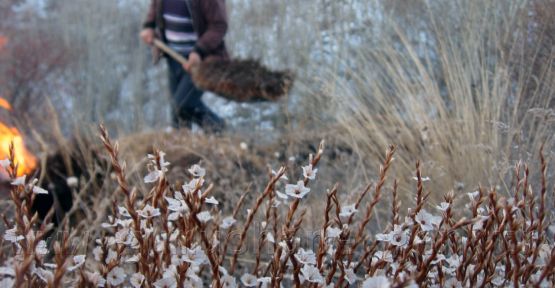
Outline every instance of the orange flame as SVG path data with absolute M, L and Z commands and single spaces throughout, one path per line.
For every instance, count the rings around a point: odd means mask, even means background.
M 0 50 L 6 46 L 8 42 L 8 38 L 2 35 L 0 35 Z
M 5 99 L 0 97 L 0 107 L 10 111 L 12 110 L 12 108 L 9 102 Z
M 15 161 L 18 165 L 17 174 L 18 176 L 31 173 L 37 165 L 37 161 L 36 157 L 27 150 L 24 144 L 23 138 L 18 130 L 14 127 L 9 127 L 4 124 L 0 122 L 0 151 L 1 157 L 7 157 L 9 154 L 9 146 L 13 140 L 14 147 Z

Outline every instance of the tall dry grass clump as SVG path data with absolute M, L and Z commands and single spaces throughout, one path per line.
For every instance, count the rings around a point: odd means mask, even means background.
M 147 173 L 143 180 L 150 188 L 143 190 L 128 182 L 126 165 L 119 158 L 119 145 L 110 140 L 105 129 L 101 127 L 101 138 L 111 162 L 120 197 L 109 207 L 96 207 L 112 211 L 100 226 L 90 228 L 103 231 L 92 238 L 71 234 L 71 227 L 66 226 L 59 237 L 47 237 L 50 230 L 49 217 L 41 221 L 29 209 L 35 194 L 49 193 L 23 177 L 16 177 L 16 160 L 12 155 L 0 163 L 10 174 L 12 181 L 11 198 L 14 210 L 12 217 L 4 217 L 6 228 L 2 240 L 0 276 L 1 287 L 205 287 L 353 287 L 405 287 L 409 286 L 452 287 L 486 287 L 525 286 L 548 287 L 554 285 L 555 251 L 551 219 L 547 205 L 553 198 L 553 191 L 548 191 L 547 162 L 541 151 L 537 170 L 541 176 L 535 184 L 529 177 L 531 168 L 520 164 L 514 167 L 514 184 L 509 196 L 502 195 L 494 188 L 479 187 L 476 191 L 458 196 L 451 192 L 444 195 L 443 202 L 434 207 L 429 200 L 431 192 L 422 174 L 420 162 L 415 167 L 415 204 L 404 214 L 398 195 L 398 181 L 389 176 L 395 161 L 396 147 L 389 147 L 380 166 L 377 179 L 362 190 L 352 202 L 344 203 L 339 184 L 325 192 L 312 190 L 311 186 L 320 176 L 318 166 L 325 152 L 323 143 L 302 169 L 298 179 L 287 179 L 285 167 L 269 173 L 266 187 L 256 194 L 253 202 L 248 204 L 243 196 L 235 203 L 227 203 L 212 196 L 215 186 L 206 183 L 207 171 L 198 165 L 192 165 L 182 186 L 173 184 L 166 174 L 170 165 L 160 150 L 148 156 Z M 319 212 L 323 220 L 321 227 L 309 227 L 305 223 L 308 207 L 305 203 L 307 195 L 317 193 L 326 207 Z M 382 232 L 369 228 L 378 205 L 390 207 L 390 221 Z M 72 244 L 75 240 L 88 243 L 91 250 L 76 254 Z M 234 207 L 231 215 L 223 215 L 220 208 L 226 204 Z M 390 203 L 384 203 L 384 193 L 392 194 Z M 465 209 L 458 209 L 457 201 L 467 202 Z
M 401 152 L 397 159 L 396 175 L 401 178 L 400 188 L 403 196 L 409 188 L 414 155 L 426 160 L 426 175 L 434 175 L 435 184 L 441 185 L 440 192 L 455 189 L 460 192 L 467 192 L 475 188 L 468 185 L 479 183 L 490 186 L 500 186 L 498 192 L 508 192 L 508 173 L 519 158 L 530 161 L 541 145 L 545 143 L 545 153 L 553 154 L 555 115 L 553 109 L 554 81 L 552 40 L 553 23 L 539 12 L 554 6 L 546 1 L 463 1 L 414 1 L 407 10 L 405 0 L 376 3 L 384 13 L 380 21 L 375 21 L 371 34 L 357 33 L 368 45 L 352 46 L 348 44 L 341 47 L 337 67 L 322 75 L 322 92 L 316 96 L 329 107 L 343 130 L 342 135 L 361 157 L 362 164 L 369 159 L 382 159 L 382 148 L 389 143 L 397 143 Z

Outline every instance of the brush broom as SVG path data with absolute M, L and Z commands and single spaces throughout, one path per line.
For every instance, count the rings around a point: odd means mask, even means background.
M 253 60 L 239 60 L 235 59 L 231 60 L 208 59 L 190 68 L 190 72 L 192 80 L 199 89 L 212 92 L 227 99 L 238 102 L 247 102 L 276 101 L 288 94 L 293 83 L 294 77 L 292 73 L 288 71 L 273 71 L 265 67 L 257 61 Z M 155 38 L 154 45 L 178 62 L 182 64 L 186 63 L 187 59 L 175 51 L 159 40 Z

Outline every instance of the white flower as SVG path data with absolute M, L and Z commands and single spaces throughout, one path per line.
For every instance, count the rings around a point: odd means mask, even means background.
M 247 150 L 248 148 L 248 147 L 247 143 L 243 142 L 241 142 L 240 145 L 239 144 L 241 150 Z
M 379 233 L 375 235 L 376 239 L 376 241 L 387 242 L 391 241 L 390 240 L 390 236 L 389 234 Z
M 110 285 L 115 286 L 122 284 L 125 280 L 126 276 L 126 274 L 123 268 L 119 267 L 115 267 L 108 273 L 107 277 L 107 281 Z
M 131 217 L 131 216 L 126 208 L 122 206 L 118 206 L 118 211 L 121 216 L 126 217 Z
M 85 274 L 89 282 L 90 282 L 98 287 L 104 287 L 106 282 L 106 280 L 101 276 L 99 272 L 89 273 L 91 272 L 85 272 Z
M 207 211 L 202 211 L 196 215 L 197 218 L 200 222 L 205 223 L 211 220 L 212 219 L 212 215 Z
M 105 261 L 106 261 L 106 264 L 108 264 L 117 259 L 117 255 L 116 251 L 112 250 L 114 249 L 109 249 L 108 254 Z
M 109 228 L 116 227 L 118 223 L 113 220 L 115 219 L 111 216 L 108 216 L 108 222 L 105 222 L 101 223 L 101 227 L 106 229 Z
M 475 218 L 475 221 L 473 225 L 472 226 L 472 230 L 475 231 L 480 231 L 484 228 L 486 221 L 490 218 L 487 216 L 479 216 Z
M 7 157 L 6 159 L 0 160 L 0 166 L 6 170 L 8 169 L 8 168 L 11 164 L 10 160 Z
M 222 219 L 222 223 L 220 224 L 220 228 L 223 229 L 227 229 L 229 228 L 236 223 L 236 220 L 232 217 L 234 216 L 228 216 Z
M 459 267 L 461 263 L 461 257 L 455 254 L 451 256 L 450 257 L 445 259 L 445 260 L 449 265 L 452 268 L 457 268 Z
M 402 230 L 401 226 L 395 225 L 394 230 L 389 233 L 389 242 L 393 245 L 399 247 L 403 247 L 407 245 L 408 243 L 408 237 L 406 232 Z
M 222 288 L 236 288 L 237 286 L 236 280 L 233 276 L 226 274 L 224 274 L 221 278 L 221 280 Z
M 192 288 L 204 288 L 204 286 L 202 281 L 200 278 L 190 279 L 192 278 L 188 278 L 184 281 L 183 286 L 183 287 Z
M 276 190 L 275 192 L 276 192 L 277 197 L 281 199 L 286 200 L 288 199 L 288 196 L 286 194 L 282 193 L 281 192 Z
M 184 184 L 182 187 L 183 191 L 187 194 L 189 194 L 201 188 L 204 183 L 204 179 L 202 178 L 194 178 L 196 179 L 192 179 L 189 183 Z
M 304 250 L 303 248 L 299 248 L 299 250 L 294 255 L 297 260 L 298 261 L 306 265 L 306 264 L 310 264 L 315 265 L 316 263 L 316 256 L 314 252 L 310 250 Z
M 272 233 L 268 232 L 270 233 L 267 233 L 266 237 L 268 241 L 268 242 L 275 243 L 275 239 Z
M 276 208 L 280 206 L 282 202 L 276 199 L 272 199 L 272 203 L 271 204 L 272 208 Z
M 145 277 L 143 274 L 139 273 L 134 273 L 130 278 L 130 284 L 135 288 L 140 288 L 143 283 L 145 279 Z
M 261 284 L 261 288 L 265 288 L 268 287 L 268 286 L 271 282 L 272 278 L 270 277 L 262 277 L 257 279 L 257 282 Z
M 4 275 L 14 277 L 16 276 L 14 268 L 10 267 L 0 267 L 0 275 Z M 3 287 L 4 286 L 0 286 L 1 287 Z
M 177 287 L 177 282 L 175 277 L 173 276 L 169 277 L 164 277 L 160 279 L 153 283 L 155 287 L 160 288 L 173 288 Z
M 426 182 L 431 181 L 430 177 L 421 177 L 422 182 Z M 416 177 L 411 178 L 416 181 L 418 181 L 418 178 Z
M 370 277 L 366 279 L 365 280 L 362 284 L 362 288 L 387 288 L 391 287 L 391 284 L 387 277 L 383 276 L 373 276 L 375 277 Z
M 43 265 L 48 268 L 51 269 L 55 269 L 57 268 L 57 264 L 51 263 L 44 263 Z
M 246 273 L 242 275 L 240 279 L 244 286 L 245 285 L 247 287 L 254 287 L 258 285 L 256 276 L 253 275 L 248 273 Z
M 14 243 L 16 243 L 24 239 L 25 239 L 25 237 L 21 235 L 17 235 L 17 228 L 15 227 L 11 229 L 5 231 L 4 239 L 7 241 Z
M 103 257 L 103 251 L 101 247 L 99 246 L 98 246 L 94 248 L 92 252 L 94 257 L 95 261 L 100 262 L 102 257 Z
M 310 188 L 306 187 L 305 186 L 303 181 L 298 181 L 297 185 L 293 184 L 287 184 L 285 189 L 286 191 L 285 193 L 290 196 L 296 198 L 301 199 L 307 194 L 310 192 Z
M 37 186 L 33 186 L 32 189 L 33 193 L 36 194 L 48 194 L 48 191 L 42 188 Z
M 68 266 L 68 271 L 70 272 L 75 270 L 80 267 L 85 263 L 86 257 L 85 255 L 77 255 L 73 257 L 73 259 L 74 265 L 69 267 Z
M 26 177 L 26 175 L 24 175 L 19 177 L 18 177 L 11 182 L 11 185 L 16 186 L 18 186 L 25 185 Z
M 147 183 L 153 183 L 158 181 L 163 174 L 163 172 L 159 170 L 154 170 L 150 172 L 144 177 L 144 182 Z
M 4 279 L 0 280 L 0 287 L 14 287 L 15 282 L 13 278 L 2 278 Z
M 42 256 L 48 254 L 47 244 L 46 241 L 42 240 L 40 240 L 35 249 L 35 253 L 38 255 Z
M 34 270 L 33 274 L 37 275 L 41 280 L 48 283 L 49 282 L 53 280 L 54 276 L 54 275 L 51 271 L 41 268 L 36 268 L 38 269 Z
M 205 203 L 209 204 L 218 205 L 219 203 L 213 196 L 205 199 Z
M 78 178 L 74 176 L 73 176 L 66 178 L 66 184 L 71 188 L 76 188 L 78 185 Z
M 204 264 L 208 262 L 208 259 L 205 253 L 202 249 L 202 248 L 196 245 L 191 249 L 186 247 L 182 249 L 182 261 L 184 261 L 192 264 L 195 266 L 199 266 Z
M 439 216 L 435 216 L 427 212 L 427 211 L 423 209 L 416 215 L 415 220 L 418 224 L 419 223 L 422 230 L 427 232 L 435 230 L 434 229 L 434 225 L 438 227 L 442 220 L 442 217 Z
M 141 210 L 139 210 L 138 214 L 142 217 L 146 219 L 148 219 L 159 216 L 161 215 L 160 210 L 157 208 L 152 207 L 150 204 L 148 204 Z
M 171 164 L 165 160 L 165 152 L 161 151 L 158 154 L 160 158 L 159 157 L 159 162 L 156 162 L 156 156 L 151 154 L 148 154 L 147 157 L 154 165 L 162 167 L 163 169 Z M 165 170 L 167 170 L 166 168 Z
M 303 171 L 303 176 L 306 178 L 311 179 L 309 180 L 314 180 L 316 176 L 318 169 L 313 169 L 313 168 L 312 164 L 309 164 L 309 165 L 302 167 Z
M 172 221 L 177 220 L 180 216 L 185 214 L 189 212 L 189 208 L 185 202 L 184 200 L 179 200 L 167 197 L 165 197 L 165 198 L 169 205 L 168 206 L 168 210 L 173 211 L 168 217 L 168 220 Z
M 330 226 L 326 229 L 326 233 L 327 237 L 331 238 L 335 238 L 339 237 L 342 231 L 341 229 Z
M 341 217 L 348 217 L 352 215 L 358 211 L 355 207 L 355 204 L 351 204 L 353 205 L 349 205 L 341 207 L 341 211 L 339 215 Z
M 280 178 L 279 180 L 282 180 L 287 181 L 288 179 L 288 178 L 284 173 Z M 274 170 L 271 171 L 272 175 L 272 176 L 276 176 L 278 173 Z
M 203 169 L 200 165 L 196 164 L 189 169 L 188 168 L 189 173 L 190 173 L 195 177 L 199 177 L 197 178 L 204 177 L 206 173 L 205 169 Z
M 448 288 L 461 288 L 463 287 L 460 281 L 453 277 L 446 280 L 445 283 L 443 287 Z M 492 284 L 494 284 L 495 286 L 495 284 L 492 280 Z
M 353 268 L 347 268 L 349 269 L 345 269 L 345 278 L 348 282 L 351 285 L 355 283 L 358 279 L 358 278 L 354 272 Z
M 381 260 L 386 262 L 391 263 L 393 262 L 393 257 L 391 251 L 387 250 L 385 251 L 378 251 L 373 255 L 373 259 L 374 259 L 377 261 Z
M 140 258 L 139 254 L 136 254 L 130 257 L 125 260 L 125 263 L 138 263 Z
M 437 206 L 436 207 L 437 209 L 442 211 L 446 211 L 450 206 L 451 205 L 447 202 L 442 202 Z
M 476 191 L 472 192 L 468 192 L 467 194 L 471 201 L 475 201 L 479 197 L 480 193 L 479 191 Z
M 304 265 L 301 269 L 302 276 L 304 277 L 306 281 L 313 283 L 320 283 L 320 284 L 324 283 L 324 279 L 322 275 L 320 273 L 319 269 L 314 266 L 310 265 Z

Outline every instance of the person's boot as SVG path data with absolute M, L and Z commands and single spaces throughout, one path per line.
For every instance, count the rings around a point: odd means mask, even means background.
M 199 113 L 199 124 L 205 131 L 215 133 L 220 133 L 224 131 L 226 126 L 225 120 L 224 120 L 216 114 L 210 110 L 206 110 Z

